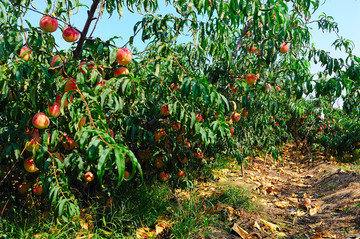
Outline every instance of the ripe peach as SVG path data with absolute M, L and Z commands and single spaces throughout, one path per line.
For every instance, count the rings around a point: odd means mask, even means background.
M 197 112 L 195 112 L 196 114 L 196 120 L 199 122 L 203 122 L 204 120 L 202 116 L 202 115 Z
M 129 172 L 125 170 L 124 173 L 124 178 L 127 179 L 130 177 L 130 173 Z
M 173 124 L 172 127 L 175 131 L 179 131 L 181 128 L 181 124 L 179 123 L 175 123 L 177 124 Z
M 55 118 L 59 116 L 61 112 L 60 111 L 61 105 L 56 102 L 51 106 L 49 108 L 49 112 L 50 116 L 55 117 Z
M 155 140 L 158 141 L 165 135 L 166 135 L 166 131 L 163 129 L 159 129 L 155 131 L 154 136 Z
M 30 159 L 26 159 L 24 162 L 24 167 L 27 172 L 32 173 L 37 172 L 39 169 L 35 166 L 34 161 L 34 159 L 32 158 L 28 158 Z
M 78 40 L 79 36 L 79 32 L 72 27 L 70 26 L 66 26 L 63 30 L 62 35 L 63 39 L 68 42 L 74 42 Z
M 177 177 L 178 175 L 178 179 L 181 180 L 182 180 L 185 175 L 185 172 L 183 171 L 179 171 Z
M 65 149 L 70 151 L 71 150 L 75 148 L 75 147 L 79 147 L 79 146 L 75 140 L 71 138 L 67 137 L 66 140 L 66 142 L 63 142 L 63 145 Z
M 163 105 L 160 110 L 161 115 L 166 116 L 170 115 L 169 111 L 168 110 L 168 106 L 167 105 Z
M 76 79 L 69 78 L 66 83 L 64 88 L 64 92 L 67 92 L 71 90 L 77 90 Z
M 50 64 L 52 67 L 60 66 L 62 63 L 63 62 L 60 56 L 61 55 L 55 55 L 55 57 L 54 55 L 51 61 Z
M 80 68 L 79 66 L 81 72 L 84 74 L 87 72 L 91 73 L 89 71 L 90 69 L 94 69 L 91 71 L 94 71 L 95 70 L 94 65 L 95 67 L 95 62 L 93 61 L 88 61 L 90 62 L 84 61 L 83 60 L 80 64 Z
M 248 47 L 248 51 L 250 54 L 254 53 L 258 51 L 257 47 L 255 46 L 250 47 L 250 44 Z
M 248 74 L 247 74 L 245 79 L 248 85 L 253 85 L 255 84 L 257 79 L 258 79 L 258 76 L 254 74 L 250 73 Z
M 62 96 L 58 93 L 56 96 L 56 104 L 57 102 L 60 106 L 61 104 Z M 64 107 L 67 107 L 69 103 L 67 99 L 66 99 L 64 103 Z M 70 97 L 70 102 L 74 101 L 73 100 L 73 96 Z
M 25 46 L 24 45 L 21 49 L 19 56 L 20 56 L 23 60 L 28 61 L 32 52 L 33 51 L 29 48 Z
M 160 181 L 164 182 L 168 179 L 168 175 L 164 172 L 160 172 L 162 173 L 159 173 L 158 178 Z
M 37 186 L 33 188 L 33 192 L 35 196 L 41 196 L 43 189 L 42 185 L 38 186 Z
M 116 59 L 119 64 L 122 65 L 127 65 L 131 62 L 132 58 L 132 54 L 130 50 L 126 48 L 119 48 L 117 51 L 116 55 Z
M 23 183 L 18 186 L 18 193 L 22 195 L 26 194 L 29 189 L 31 185 L 29 182 L 24 181 Z
M 93 173 L 89 171 L 90 172 L 85 173 L 84 178 L 84 179 L 86 182 L 90 182 L 94 180 L 94 174 Z
M 285 52 L 286 54 L 289 50 L 289 46 L 290 48 L 289 44 L 288 44 L 285 42 L 284 41 L 281 45 L 281 47 L 280 52 L 284 54 Z
M 34 127 L 40 129 L 44 129 L 48 127 L 50 123 L 50 121 L 48 117 L 42 112 L 36 113 L 32 120 L 32 123 Z
M 40 28 L 46 32 L 53 32 L 57 30 L 58 26 L 58 21 L 50 16 L 43 16 L 40 21 Z
M 239 113 L 233 112 L 231 117 L 233 121 L 238 122 L 240 120 L 241 116 Z
M 124 75 L 129 74 L 129 70 L 125 67 L 120 67 L 116 69 L 115 69 L 114 73 L 114 77 L 117 77 L 119 75 Z
M 41 142 L 41 138 L 38 134 L 34 134 L 32 139 L 27 141 L 25 145 L 26 150 L 30 152 L 37 151 L 40 147 L 41 143 L 39 142 Z

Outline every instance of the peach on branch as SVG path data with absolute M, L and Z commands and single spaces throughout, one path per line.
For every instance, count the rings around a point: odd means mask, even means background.
M 248 48 L 248 52 L 251 54 L 254 53 L 258 51 L 257 47 L 255 45 L 251 46 L 249 44 Z
M 285 52 L 286 54 L 289 50 L 289 46 L 290 48 L 289 44 L 288 44 L 285 42 L 284 41 L 281 45 L 281 47 L 280 52 L 284 54 Z
M 234 122 L 238 122 L 240 120 L 241 116 L 239 113 L 235 112 L 233 112 L 231 118 Z
M 72 27 L 70 26 L 66 26 L 63 30 L 62 35 L 63 39 L 68 42 L 74 42 L 78 40 L 79 36 L 79 32 Z
M 179 171 L 177 177 L 178 175 L 178 179 L 181 180 L 184 178 L 185 174 L 185 172 L 183 171 Z
M 62 60 L 60 55 L 57 55 L 53 56 L 53 57 L 50 63 L 50 66 L 54 67 L 59 66 L 63 63 L 63 60 Z
M 243 112 L 244 116 L 248 116 L 248 112 L 245 108 Z
M 58 26 L 58 21 L 54 18 L 48 15 L 47 16 L 43 16 L 40 21 L 40 28 L 46 32 L 53 32 L 57 30 Z
M 154 136 L 155 140 L 158 141 L 165 135 L 166 135 L 166 131 L 163 129 L 159 129 L 155 131 Z
M 68 137 L 66 137 L 66 142 L 63 142 L 63 145 L 65 149 L 69 151 L 75 148 L 75 147 L 79 147 L 78 143 L 73 139 Z
M 33 188 L 33 192 L 35 196 L 41 196 L 43 189 L 42 185 L 38 185 L 40 186 L 37 186 Z
M 55 118 L 59 116 L 61 112 L 60 111 L 61 105 L 56 102 L 51 106 L 49 108 L 49 112 L 50 116 L 55 117 Z
M 158 176 L 158 178 L 161 182 L 165 182 L 168 178 L 168 175 L 164 172 L 160 172 Z
M 36 113 L 32 120 L 32 123 L 34 127 L 40 129 L 44 129 L 48 127 L 50 123 L 50 121 L 48 117 L 42 112 Z
M 121 65 L 127 65 L 131 62 L 132 58 L 132 53 L 129 49 L 125 48 L 120 48 L 117 50 L 116 57 L 116 61 Z
M 94 180 L 94 174 L 93 173 L 89 171 L 90 172 L 85 173 L 84 175 L 84 179 L 86 182 L 90 182 Z
M 167 105 L 163 105 L 160 110 L 160 114 L 164 116 L 166 116 L 170 115 L 168 108 L 168 106 Z
M 23 46 L 20 51 L 20 54 L 19 55 L 23 60 L 28 61 L 32 52 L 33 51 L 29 48 L 25 46 Z
M 245 79 L 247 84 L 250 85 L 254 85 L 259 76 L 251 73 L 247 74 Z
M 65 92 L 67 92 L 71 90 L 77 90 L 77 88 L 76 79 L 69 78 L 69 80 L 68 78 L 65 84 L 64 91 Z
M 37 134 L 33 134 L 31 139 L 26 142 L 25 146 L 26 150 L 30 152 L 37 151 L 40 147 L 41 143 L 40 143 L 41 141 L 41 137 Z
M 23 183 L 18 186 L 18 193 L 22 195 L 26 194 L 29 189 L 31 185 L 29 182 L 24 181 Z
M 56 103 L 59 103 L 57 104 L 61 105 L 62 96 L 58 93 L 56 96 Z M 64 107 L 67 107 L 69 103 L 67 99 L 66 99 L 64 103 Z M 70 102 L 74 101 L 73 100 L 73 96 L 70 97 Z
M 196 116 L 196 120 L 199 122 L 203 122 L 204 121 L 203 117 L 200 113 L 196 112 L 195 111 Z
M 88 61 L 90 62 L 84 61 L 81 62 L 79 67 L 81 72 L 84 74 L 90 70 L 92 69 L 93 72 L 95 70 L 94 66 L 95 68 L 95 62 L 93 61 Z
M 124 173 L 124 178 L 126 179 L 130 178 L 130 173 L 129 172 L 125 170 Z
M 124 75 L 129 74 L 129 70 L 125 67 L 120 67 L 116 69 L 115 69 L 114 73 L 114 77 L 117 77 L 119 75 Z
M 37 172 L 39 169 L 35 166 L 34 161 L 34 159 L 32 158 L 28 158 L 30 159 L 26 159 L 24 162 L 24 167 L 27 172 L 32 173 Z
M 175 123 L 177 124 L 173 124 L 172 127 L 175 131 L 179 131 L 181 128 L 181 124 L 179 123 Z

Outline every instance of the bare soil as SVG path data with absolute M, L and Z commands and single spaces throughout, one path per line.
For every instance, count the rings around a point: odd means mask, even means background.
M 219 180 L 218 184 L 228 184 L 247 189 L 252 200 L 260 207 L 256 211 L 237 210 L 235 206 L 227 208 L 230 219 L 234 224 L 231 234 L 218 233 L 213 238 L 343 238 L 360 238 L 360 178 L 359 167 L 352 168 L 351 166 L 338 163 L 330 157 L 326 157 L 320 153 L 313 152 L 311 161 L 307 150 L 302 150 L 291 144 L 286 144 L 283 149 L 283 162 L 277 162 L 259 157 L 254 158 L 242 177 L 240 170 L 228 169 L 220 170 L 215 172 Z M 305 204 L 305 199 L 310 199 L 310 204 Z

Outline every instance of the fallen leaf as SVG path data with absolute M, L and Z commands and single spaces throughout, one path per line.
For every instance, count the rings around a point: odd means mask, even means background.
M 136 230 L 136 238 L 140 239 L 147 238 L 154 238 L 155 236 L 155 230 L 148 228 L 139 228 L 137 229 Z
M 272 235 L 271 234 L 271 238 L 278 238 L 287 237 L 287 235 L 283 232 L 278 232 L 276 233 Z
M 313 229 L 314 228 L 316 228 L 322 225 L 323 222 L 321 221 L 315 224 L 308 224 L 309 227 Z
M 278 191 L 272 187 L 270 187 L 266 189 L 266 191 L 268 194 L 273 195 L 278 194 Z
M 312 216 L 321 211 L 321 209 L 320 205 L 316 205 L 315 207 L 310 209 L 309 211 L 309 215 Z
M 245 239 L 250 238 L 250 237 L 249 233 L 242 228 L 241 228 L 236 222 L 233 226 L 232 230 L 238 234 L 241 238 Z
M 283 209 L 289 206 L 289 201 L 277 201 L 273 204 L 279 208 Z
M 261 230 L 261 228 L 257 222 L 255 221 L 254 225 L 252 226 L 255 228 L 259 230 L 260 232 Z
M 267 221 L 263 219 L 260 219 L 260 220 L 264 225 L 265 228 L 270 230 L 270 231 L 274 232 L 280 229 L 279 228 L 277 225 Z
M 316 236 L 312 237 L 312 239 L 316 239 L 329 238 L 336 238 L 336 235 L 332 235 L 328 233 L 321 230 L 318 230 L 315 235 Z

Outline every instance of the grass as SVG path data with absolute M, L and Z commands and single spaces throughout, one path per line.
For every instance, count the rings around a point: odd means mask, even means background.
M 75 219 L 68 223 L 53 219 L 53 215 L 42 212 L 36 207 L 29 209 L 27 204 L 18 206 L 12 210 L 8 209 L 0 220 L 0 238 L 74 238 L 83 236 L 97 238 L 136 238 L 136 230 L 140 228 L 154 228 L 158 219 L 165 218 L 174 225 L 169 228 L 167 238 L 185 238 L 210 237 L 216 232 L 229 233 L 231 227 L 230 222 L 225 220 L 221 212 L 214 209 L 218 205 L 229 205 L 234 208 L 243 208 L 250 211 L 255 208 L 244 190 L 235 186 L 227 185 L 217 185 L 216 190 L 221 191 L 220 195 L 215 196 L 201 197 L 197 189 L 188 189 L 184 191 L 191 196 L 186 198 L 178 198 L 170 186 L 161 183 L 153 185 L 146 185 L 136 188 L 129 188 L 123 187 L 111 201 L 108 208 L 104 208 L 104 199 L 92 200 L 82 211 L 80 219 Z

